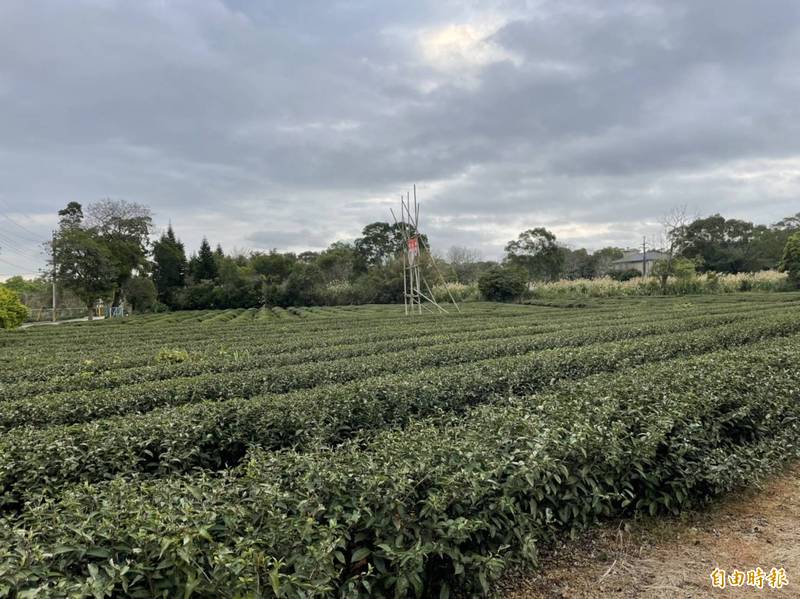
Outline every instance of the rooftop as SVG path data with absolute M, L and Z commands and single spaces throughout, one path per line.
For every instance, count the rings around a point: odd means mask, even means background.
M 644 258 L 641 252 L 625 256 L 622 258 L 614 261 L 613 263 L 639 263 L 643 261 L 654 261 L 666 258 L 669 255 L 660 251 L 647 251 Z

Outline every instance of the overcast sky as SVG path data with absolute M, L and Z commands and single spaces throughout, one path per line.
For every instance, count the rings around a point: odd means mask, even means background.
M 800 209 L 800 3 L 795 0 L 578 1 L 348 0 L 259 1 L 253 0 L 1 0 L 0 5 L 0 273 L 33 272 L 43 264 L 35 243 L 54 227 L 57 210 L 72 200 L 86 204 L 106 196 L 148 204 L 160 231 L 170 221 L 191 252 L 203 235 L 229 249 L 322 249 L 336 239 L 353 239 L 367 222 L 390 219 L 389 208 L 416 181 L 423 228 L 440 252 L 455 244 L 479 248 L 487 259 L 501 256 L 503 245 L 523 229 L 545 225 L 571 246 L 635 245 L 658 230 L 657 219 L 672 207 L 686 204 L 693 215 L 723 214 L 769 224 Z

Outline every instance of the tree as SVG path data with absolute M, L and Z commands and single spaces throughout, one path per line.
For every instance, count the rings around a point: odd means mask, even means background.
M 154 307 L 157 296 L 156 286 L 150 278 L 142 276 L 135 276 L 126 281 L 124 288 L 124 294 L 127 301 L 131 304 L 133 311 L 137 312 L 150 311 Z
M 384 265 L 403 250 L 404 240 L 400 224 L 391 224 L 384 222 L 375 222 L 363 227 L 362 236 L 354 241 L 354 247 L 366 266 Z M 423 245 L 427 245 L 427 237 L 412 230 L 408 234 L 420 237 Z
M 687 280 L 692 278 L 696 273 L 696 266 L 695 262 L 687 258 L 677 256 L 670 263 L 666 260 L 660 260 L 655 263 L 653 267 L 653 275 L 660 278 L 664 276 L 668 277 L 672 276 L 680 280 Z
M 595 267 L 595 261 L 593 256 L 589 254 L 587 250 L 583 248 L 572 250 L 568 248 L 561 248 L 563 255 L 563 276 L 568 279 L 585 279 L 594 277 Z
M 7 289 L 11 290 L 24 299 L 24 294 L 40 294 L 49 291 L 50 285 L 42 278 L 31 280 L 26 280 L 20 275 L 14 275 L 1 284 Z
M 373 267 L 355 281 L 356 295 L 360 303 L 376 303 L 380 304 L 391 303 L 403 303 L 403 280 L 402 261 L 395 259 L 380 267 Z
M 192 275 L 196 282 L 203 281 L 212 281 L 217 278 L 218 271 L 215 256 L 208 241 L 204 236 L 199 251 L 192 268 Z
M 297 306 L 306 306 L 316 304 L 318 288 L 322 281 L 321 273 L 315 265 L 310 265 L 300 261 L 294 264 L 292 271 L 287 278 L 284 286 L 283 299 L 286 305 Z
M 305 251 L 301 253 L 297 256 L 298 261 L 308 264 L 314 263 L 320 255 L 320 252 L 312 251 L 308 250 L 310 251 Z
M 782 271 L 787 272 L 789 279 L 789 283 L 795 288 L 800 288 L 800 232 L 792 234 L 789 238 L 785 247 L 780 267 Z
M 615 247 L 605 247 L 592 253 L 593 267 L 593 277 L 600 277 L 605 276 L 612 272 L 612 263 L 616 260 L 623 258 L 624 253 L 622 249 Z
M 0 328 L 5 329 L 10 329 L 18 327 L 27 318 L 28 310 L 22 303 L 16 293 L 0 285 Z
M 92 309 L 96 300 L 111 293 L 118 273 L 109 250 L 104 241 L 94 229 L 85 229 L 78 227 L 68 227 L 57 232 L 53 242 L 53 252 L 55 256 L 57 277 L 60 284 L 74 293 L 86 305 L 90 321 L 93 313 Z
M 356 251 L 351 244 L 340 242 L 335 242 L 317 257 L 316 263 L 321 272 L 324 279 L 328 283 L 336 281 L 342 282 L 349 281 L 353 276 L 356 259 Z
M 59 227 L 50 246 L 51 266 L 54 259 L 56 275 L 61 285 L 70 290 L 82 301 L 87 308 L 89 318 L 92 319 L 92 308 L 96 300 L 112 291 L 116 273 L 110 250 L 96 228 L 85 226 L 82 208 L 78 202 L 70 202 L 65 208 L 59 211 Z
M 152 227 L 152 218 L 150 209 L 142 205 L 121 200 L 108 199 L 88 205 L 89 228 L 93 230 L 107 249 L 114 272 L 112 306 L 119 306 L 123 284 L 136 272 L 145 273 L 149 266 L 147 259 L 148 253 L 149 234 Z
M 667 294 L 669 277 L 675 275 L 675 261 L 684 242 L 685 236 L 684 236 L 687 225 L 688 219 L 686 215 L 686 206 L 674 208 L 668 213 L 661 218 L 664 252 L 666 254 L 666 258 L 662 260 L 656 275 L 659 279 L 662 294 Z
M 261 253 L 257 253 L 252 256 L 250 263 L 252 269 L 264 278 L 267 284 L 280 284 L 288 277 L 292 270 L 294 264 L 297 260 L 294 254 L 288 253 L 280 253 L 275 250 L 271 250 L 268 254 Z
M 481 293 L 484 298 L 490 301 L 508 302 L 520 298 L 527 288 L 527 272 L 522 268 L 510 266 L 495 266 L 490 268 L 481 275 L 478 282 L 478 286 Z
M 688 224 L 684 224 L 676 231 L 679 254 L 700 264 L 703 271 L 735 273 L 760 269 L 753 261 L 753 239 L 761 232 L 750 222 L 734 219 L 726 219 L 717 213 L 709 217 L 695 220 Z
M 74 228 L 82 226 L 84 216 L 81 203 L 73 201 L 68 203 L 66 207 L 58 212 L 59 218 L 59 228 Z
M 176 307 L 176 292 L 185 285 L 185 281 L 187 269 L 187 263 L 184 246 L 176 237 L 170 224 L 165 234 L 153 244 L 153 278 L 159 301 L 172 307 Z
M 780 265 L 784 250 L 790 236 L 794 233 L 800 231 L 800 212 L 795 215 L 785 218 L 769 227 L 761 226 L 756 227 L 754 238 L 752 242 L 753 248 L 751 253 L 753 257 L 752 270 L 770 269 Z
M 564 253 L 556 242 L 556 236 L 546 229 L 541 227 L 527 230 L 521 233 L 517 240 L 511 241 L 506 245 L 505 250 L 507 254 L 506 260 L 511 264 L 524 268 L 528 272 L 529 280 L 557 280 L 562 272 L 564 261 Z
M 476 281 L 480 273 L 480 266 L 482 257 L 480 251 L 476 249 L 459 246 L 452 246 L 447 253 L 447 261 L 457 280 L 462 283 L 470 283 Z

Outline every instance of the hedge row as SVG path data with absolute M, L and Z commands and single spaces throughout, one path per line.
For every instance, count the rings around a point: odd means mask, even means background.
M 91 343 L 75 341 L 69 351 L 54 349 L 46 337 L 38 339 L 31 355 L 19 355 L 17 351 L 7 353 L 0 362 L 7 361 L 6 368 L 0 368 L 0 396 L 13 397 L 7 387 L 26 380 L 35 386 L 29 391 L 36 394 L 35 384 L 69 376 L 92 379 L 95 374 L 154 365 L 159 347 L 189 349 L 193 355 L 213 359 L 224 349 L 230 355 L 242 355 L 245 350 L 253 353 L 293 351 L 311 347 L 319 347 L 368 342 L 422 338 L 426 336 L 454 333 L 465 334 L 487 328 L 534 326 L 543 331 L 577 327 L 599 322 L 607 323 L 678 318 L 697 314 L 744 313 L 763 307 L 755 305 L 713 307 L 702 311 L 684 309 L 678 303 L 672 309 L 656 311 L 652 314 L 635 310 L 593 311 L 577 314 L 565 314 L 561 311 L 544 315 L 523 309 L 513 317 L 468 317 L 441 321 L 407 322 L 398 319 L 377 327 L 372 321 L 354 323 L 346 330 L 310 331 L 304 326 L 296 326 L 283 332 L 277 337 L 262 328 L 233 328 L 231 335 L 199 331 L 189 328 L 183 336 L 171 337 L 160 330 L 156 340 L 150 333 L 146 339 L 136 342 L 127 335 L 128 330 L 137 330 L 131 326 L 117 327 Z M 774 304 L 762 306 L 769 311 Z
M 246 399 L 264 393 L 284 393 L 294 390 L 347 382 L 373 376 L 428 367 L 460 364 L 506 356 L 520 355 L 549 348 L 585 346 L 603 342 L 677 333 L 682 331 L 724 326 L 726 322 L 744 320 L 734 317 L 702 317 L 641 326 L 613 327 L 568 331 L 561 334 L 482 340 L 445 347 L 439 345 L 390 353 L 371 352 L 369 356 L 355 361 L 344 351 L 344 356 L 330 361 L 315 361 L 309 358 L 301 363 L 243 370 L 248 366 L 248 361 L 241 361 L 241 371 L 214 372 L 214 367 L 209 374 L 129 385 L 109 391 L 104 389 L 81 392 L 68 392 L 19 400 L 0 402 L 0 432 L 21 426 L 40 427 L 61 424 L 73 424 L 133 413 L 144 413 L 157 408 L 211 400 L 220 401 L 237 397 Z M 778 315 L 793 320 L 793 314 Z
M 378 318 L 366 316 L 338 321 L 327 321 L 308 322 L 292 321 L 286 324 L 266 326 L 257 322 L 213 328 L 198 322 L 183 322 L 167 327 L 158 328 L 159 341 L 163 343 L 189 343 L 220 339 L 233 340 L 240 336 L 258 336 L 265 341 L 280 340 L 283 336 L 301 331 L 305 334 L 319 334 L 324 337 L 351 333 L 355 329 L 364 332 L 404 329 L 424 331 L 433 329 L 446 330 L 457 330 L 462 326 L 469 326 L 480 320 L 505 320 L 511 322 L 516 319 L 534 317 L 566 321 L 590 317 L 626 319 L 631 317 L 692 311 L 698 314 L 773 306 L 775 302 L 731 306 L 706 306 L 701 312 L 696 306 L 674 303 L 663 306 L 628 306 L 624 311 L 615 306 L 582 310 L 577 315 L 574 310 L 547 309 L 518 306 L 514 309 L 497 313 L 470 308 L 468 313 L 443 320 L 425 315 L 410 322 L 401 315 Z M 131 347 L 152 346 L 154 329 L 144 326 L 139 328 L 135 319 L 124 325 L 112 325 L 104 323 L 94 326 L 46 328 L 48 332 L 35 334 L 30 330 L 0 337 L 0 342 L 14 348 L 14 354 L 27 357 L 40 351 L 44 342 L 57 358 L 59 349 L 68 349 L 74 352 L 87 348 L 108 352 Z
M 607 325 L 614 323 L 626 324 L 656 322 L 685 318 L 685 315 L 670 312 L 659 316 L 643 315 L 598 319 L 597 315 L 567 318 L 551 318 L 543 323 L 540 315 L 511 319 L 490 319 L 478 318 L 462 322 L 461 326 L 425 326 L 398 326 L 364 329 L 352 328 L 345 333 L 339 331 L 334 334 L 322 334 L 299 329 L 292 335 L 284 335 L 277 340 L 261 334 L 241 331 L 234 339 L 207 338 L 202 344 L 172 344 L 191 348 L 193 356 L 208 360 L 223 360 L 234 351 L 248 357 L 289 353 L 312 349 L 322 352 L 328 349 L 333 353 L 342 347 L 384 343 L 398 348 L 402 341 L 419 344 L 449 336 L 454 341 L 560 331 L 584 328 L 601 322 Z M 2 373 L 3 393 L 7 399 L 41 392 L 48 385 L 71 384 L 79 380 L 91 384 L 105 376 L 131 376 L 142 373 L 146 378 L 146 368 L 155 362 L 156 353 L 152 337 L 147 348 L 111 362 L 92 360 L 87 365 L 74 359 L 54 371 L 52 362 L 37 368 L 19 368 L 13 372 Z M 726 316 L 741 314 L 745 316 L 758 314 L 756 307 L 746 310 L 722 313 Z M 192 368 L 193 364 L 182 364 L 173 368 Z M 232 344 L 235 349 L 230 352 L 220 351 Z M 159 347 L 164 347 L 164 338 L 159 336 Z
M 340 319 L 322 320 L 303 322 L 294 318 L 282 322 L 266 323 L 256 321 L 242 322 L 232 322 L 234 315 L 229 311 L 209 311 L 206 315 L 199 318 L 186 318 L 173 322 L 159 322 L 152 324 L 145 320 L 140 327 L 140 317 L 122 320 L 99 321 L 94 323 L 77 325 L 65 324 L 55 329 L 36 328 L 1 338 L 3 344 L 11 343 L 15 345 L 35 344 L 37 339 L 46 337 L 50 342 L 69 345 L 72 338 L 88 341 L 99 339 L 123 331 L 132 338 L 144 338 L 155 331 L 171 333 L 182 333 L 189 327 L 196 333 L 206 332 L 223 333 L 233 328 L 244 328 L 259 329 L 264 332 L 271 333 L 293 328 L 299 324 L 311 330 L 344 330 L 354 323 L 363 323 L 367 321 L 376 324 L 395 322 L 402 317 L 402 310 L 393 307 L 374 314 L 361 309 Z M 469 307 L 468 313 L 472 315 L 491 316 L 511 316 L 529 314 L 533 311 L 522 307 L 513 307 L 505 306 L 498 310 L 478 305 Z M 424 315 L 419 321 L 431 322 L 439 319 Z
M 336 444 L 360 432 L 402 426 L 413 418 L 460 411 L 488 400 L 493 393 L 525 393 L 542 389 L 561 379 L 574 379 L 600 372 L 622 370 L 635 365 L 750 343 L 758 340 L 800 332 L 800 318 L 783 316 L 739 326 L 733 325 L 688 333 L 670 334 L 643 339 L 545 351 L 527 355 L 475 362 L 452 367 L 427 369 L 412 375 L 390 375 L 281 395 L 269 395 L 246 400 L 202 403 L 79 424 L 41 429 L 17 428 L 0 438 L 0 504 L 15 510 L 23 501 L 61 489 L 66 484 L 83 481 L 95 482 L 121 474 L 142 473 L 153 475 L 203 468 L 218 469 L 238 463 L 249 443 L 258 444 L 271 449 L 293 446 L 307 447 L 316 443 Z
M 422 335 L 460 331 L 478 330 L 483 326 L 492 327 L 502 325 L 511 326 L 529 321 L 529 324 L 542 324 L 542 315 L 530 310 L 523 309 L 518 313 L 505 316 L 482 317 L 474 315 L 464 318 L 441 320 L 423 319 L 411 322 L 396 318 L 379 323 L 367 318 L 363 320 L 351 320 L 348 327 L 325 327 L 318 329 L 296 323 L 278 330 L 271 327 L 228 327 L 222 331 L 204 330 L 196 325 L 182 327 L 172 332 L 159 330 L 156 345 L 152 330 L 139 338 L 127 334 L 127 330 L 112 329 L 99 336 L 87 340 L 71 339 L 61 346 L 48 337 L 32 339 L 29 347 L 15 347 L 3 356 L 4 365 L 0 369 L 0 380 L 13 381 L 21 366 L 25 366 L 26 376 L 31 376 L 42 363 L 42 351 L 45 346 L 48 351 L 48 365 L 71 366 L 86 358 L 95 361 L 98 368 L 104 368 L 109 361 L 114 368 L 123 365 L 140 365 L 152 359 L 154 346 L 186 346 L 196 349 L 238 344 L 242 339 L 250 339 L 265 345 L 281 346 L 299 334 L 306 341 L 315 337 L 320 343 L 339 344 L 349 339 L 357 340 L 363 337 L 369 340 L 388 339 L 397 334 L 407 338 Z M 562 317 L 555 320 L 566 323 L 569 319 Z M 39 368 L 40 372 L 46 373 L 46 368 Z
M 78 595 L 265 597 L 447 596 L 453 588 L 486 593 L 492 580 L 516 559 L 535 559 L 540 546 L 557 535 L 579 530 L 603 517 L 640 512 L 675 511 L 768 474 L 781 461 L 800 454 L 800 344 L 793 338 L 700 357 L 650 365 L 624 373 L 563 384 L 550 393 L 522 400 L 508 400 L 475 409 L 465 418 L 448 423 L 416 421 L 402 431 L 389 431 L 331 450 L 268 452 L 254 450 L 239 470 L 217 479 L 199 475 L 138 482 L 119 479 L 106 484 L 73 488 L 59 499 L 33 504 L 19 519 L 0 522 L 0 594 L 26 593 L 56 597 Z
M 282 348 L 256 347 L 243 343 L 231 351 L 218 350 L 217 356 L 191 356 L 183 363 L 119 369 L 95 374 L 86 371 L 70 377 L 54 377 L 49 380 L 19 383 L 2 387 L 4 401 L 0 401 L 0 430 L 27 424 L 79 422 L 109 415 L 140 411 L 143 405 L 157 401 L 152 392 L 161 393 L 165 404 L 181 403 L 170 395 L 170 387 L 156 382 L 222 374 L 235 379 L 232 388 L 241 387 L 237 384 L 243 376 L 256 376 L 258 380 L 286 379 L 290 366 L 305 371 L 311 364 L 313 369 L 330 371 L 341 377 L 347 374 L 341 368 L 341 361 L 354 358 L 373 357 L 366 365 L 375 373 L 385 370 L 387 365 L 393 370 L 413 368 L 421 365 L 487 358 L 555 347 L 576 346 L 592 343 L 689 330 L 764 317 L 768 314 L 789 313 L 785 308 L 775 310 L 661 320 L 564 328 L 559 325 L 492 329 L 421 337 L 401 341 L 396 338 L 377 342 L 359 342 L 329 347 L 314 347 L 311 340 L 299 344 L 304 350 L 281 352 Z M 113 389 L 114 413 L 92 412 L 90 407 L 99 404 L 108 407 L 112 398 L 109 389 Z M 296 388 L 302 388 L 308 376 L 296 379 Z M 32 415 L 38 412 L 45 416 L 46 421 L 39 421 Z M 186 387 L 186 381 L 178 381 L 178 387 Z M 213 399 L 198 393 L 194 397 Z M 83 394 L 75 393 L 92 390 L 97 392 Z M 218 376 L 213 376 L 217 384 L 221 382 Z M 197 383 L 200 388 L 203 384 L 202 377 Z M 53 394 L 49 398 L 35 396 Z M 384 355 L 379 362 L 373 358 Z M 244 396 L 255 394 L 241 391 Z M 264 387 L 263 392 L 275 390 Z M 33 412 L 25 412 L 32 405 Z M 454 351 L 459 346 L 464 352 Z M 80 404 L 73 413 L 74 404 Z M 132 397 L 134 402 L 125 401 Z

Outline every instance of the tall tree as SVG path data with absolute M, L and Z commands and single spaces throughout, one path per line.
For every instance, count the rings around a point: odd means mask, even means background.
M 568 279 L 587 279 L 594 277 L 595 267 L 595 259 L 586 249 L 582 248 L 573 250 L 565 247 L 562 250 L 564 258 L 563 271 L 563 276 Z
M 321 271 L 325 282 L 329 283 L 335 281 L 342 282 L 349 281 L 353 275 L 356 258 L 356 251 L 352 245 L 344 242 L 335 242 L 327 249 L 320 254 L 316 260 L 317 265 Z
M 95 231 L 109 251 L 114 271 L 113 306 L 119 305 L 123 286 L 135 273 L 144 274 L 149 268 L 148 257 L 149 234 L 152 227 L 152 218 L 150 209 L 142 205 L 121 200 L 108 199 L 88 205 L 89 226 Z
M 385 222 L 375 222 L 365 226 L 362 231 L 362 236 L 354 241 L 356 250 L 367 265 L 371 266 L 383 264 L 390 258 L 402 250 L 403 239 L 399 227 Z
M 506 259 L 508 263 L 522 267 L 527 271 L 531 280 L 555 280 L 559 278 L 562 272 L 565 257 L 561 247 L 557 244 L 555 235 L 546 229 L 540 227 L 521 232 L 517 239 L 509 242 L 505 248 L 507 254 Z
M 654 274 L 659 278 L 662 293 L 667 294 L 669 277 L 674 276 L 680 271 L 680 267 L 683 263 L 679 262 L 680 252 L 683 243 L 685 231 L 689 223 L 686 211 L 686 205 L 674 208 L 661 218 L 662 232 L 662 251 L 667 256 L 654 265 Z
M 795 288 L 800 288 L 800 232 L 796 232 L 791 235 L 788 240 L 785 248 L 780 268 L 788 274 L 790 284 Z
M 593 267 L 593 277 L 599 277 L 607 275 L 612 269 L 612 264 L 614 261 L 622 258 L 624 254 L 622 249 L 615 247 L 606 247 L 595 251 L 592 255 Z
M 753 247 L 752 242 L 757 233 L 756 228 L 753 223 L 736 219 L 726 219 L 718 214 L 699 219 L 681 227 L 677 234 L 680 254 L 699 263 L 701 271 L 708 271 L 734 273 L 759 269 L 753 262 Z
M 208 240 L 204 237 L 201 243 L 192 274 L 196 281 L 201 281 L 205 280 L 212 281 L 217 278 L 218 272 L 217 263 Z
M 57 277 L 60 284 L 75 293 L 86 305 L 91 320 L 94 302 L 112 291 L 117 273 L 110 249 L 96 228 L 85 226 L 82 208 L 78 202 L 71 202 L 59 212 L 60 221 L 58 230 L 54 236 L 50 254 L 55 263 Z
M 375 266 L 384 265 L 403 250 L 404 240 L 400 224 L 391 224 L 384 222 L 374 222 L 363 228 L 361 237 L 355 240 L 354 245 L 356 251 L 363 262 L 368 266 Z M 427 236 L 413 230 L 408 233 L 421 239 L 423 245 L 427 245 Z
M 170 224 L 167 230 L 153 245 L 153 279 L 157 292 L 159 301 L 172 307 L 176 304 L 176 292 L 185 285 L 185 280 L 187 268 L 187 262 L 183 243 L 178 241 Z
M 251 266 L 256 273 L 262 276 L 267 283 L 274 284 L 282 283 L 288 277 L 292 270 L 294 264 L 297 260 L 296 255 L 289 253 L 282 254 L 274 250 L 267 253 L 255 253 L 251 259 Z
M 476 281 L 481 271 L 481 261 L 482 257 L 479 250 L 471 248 L 459 246 L 451 246 L 447 253 L 447 261 L 457 280 L 462 283 L 470 283 Z

